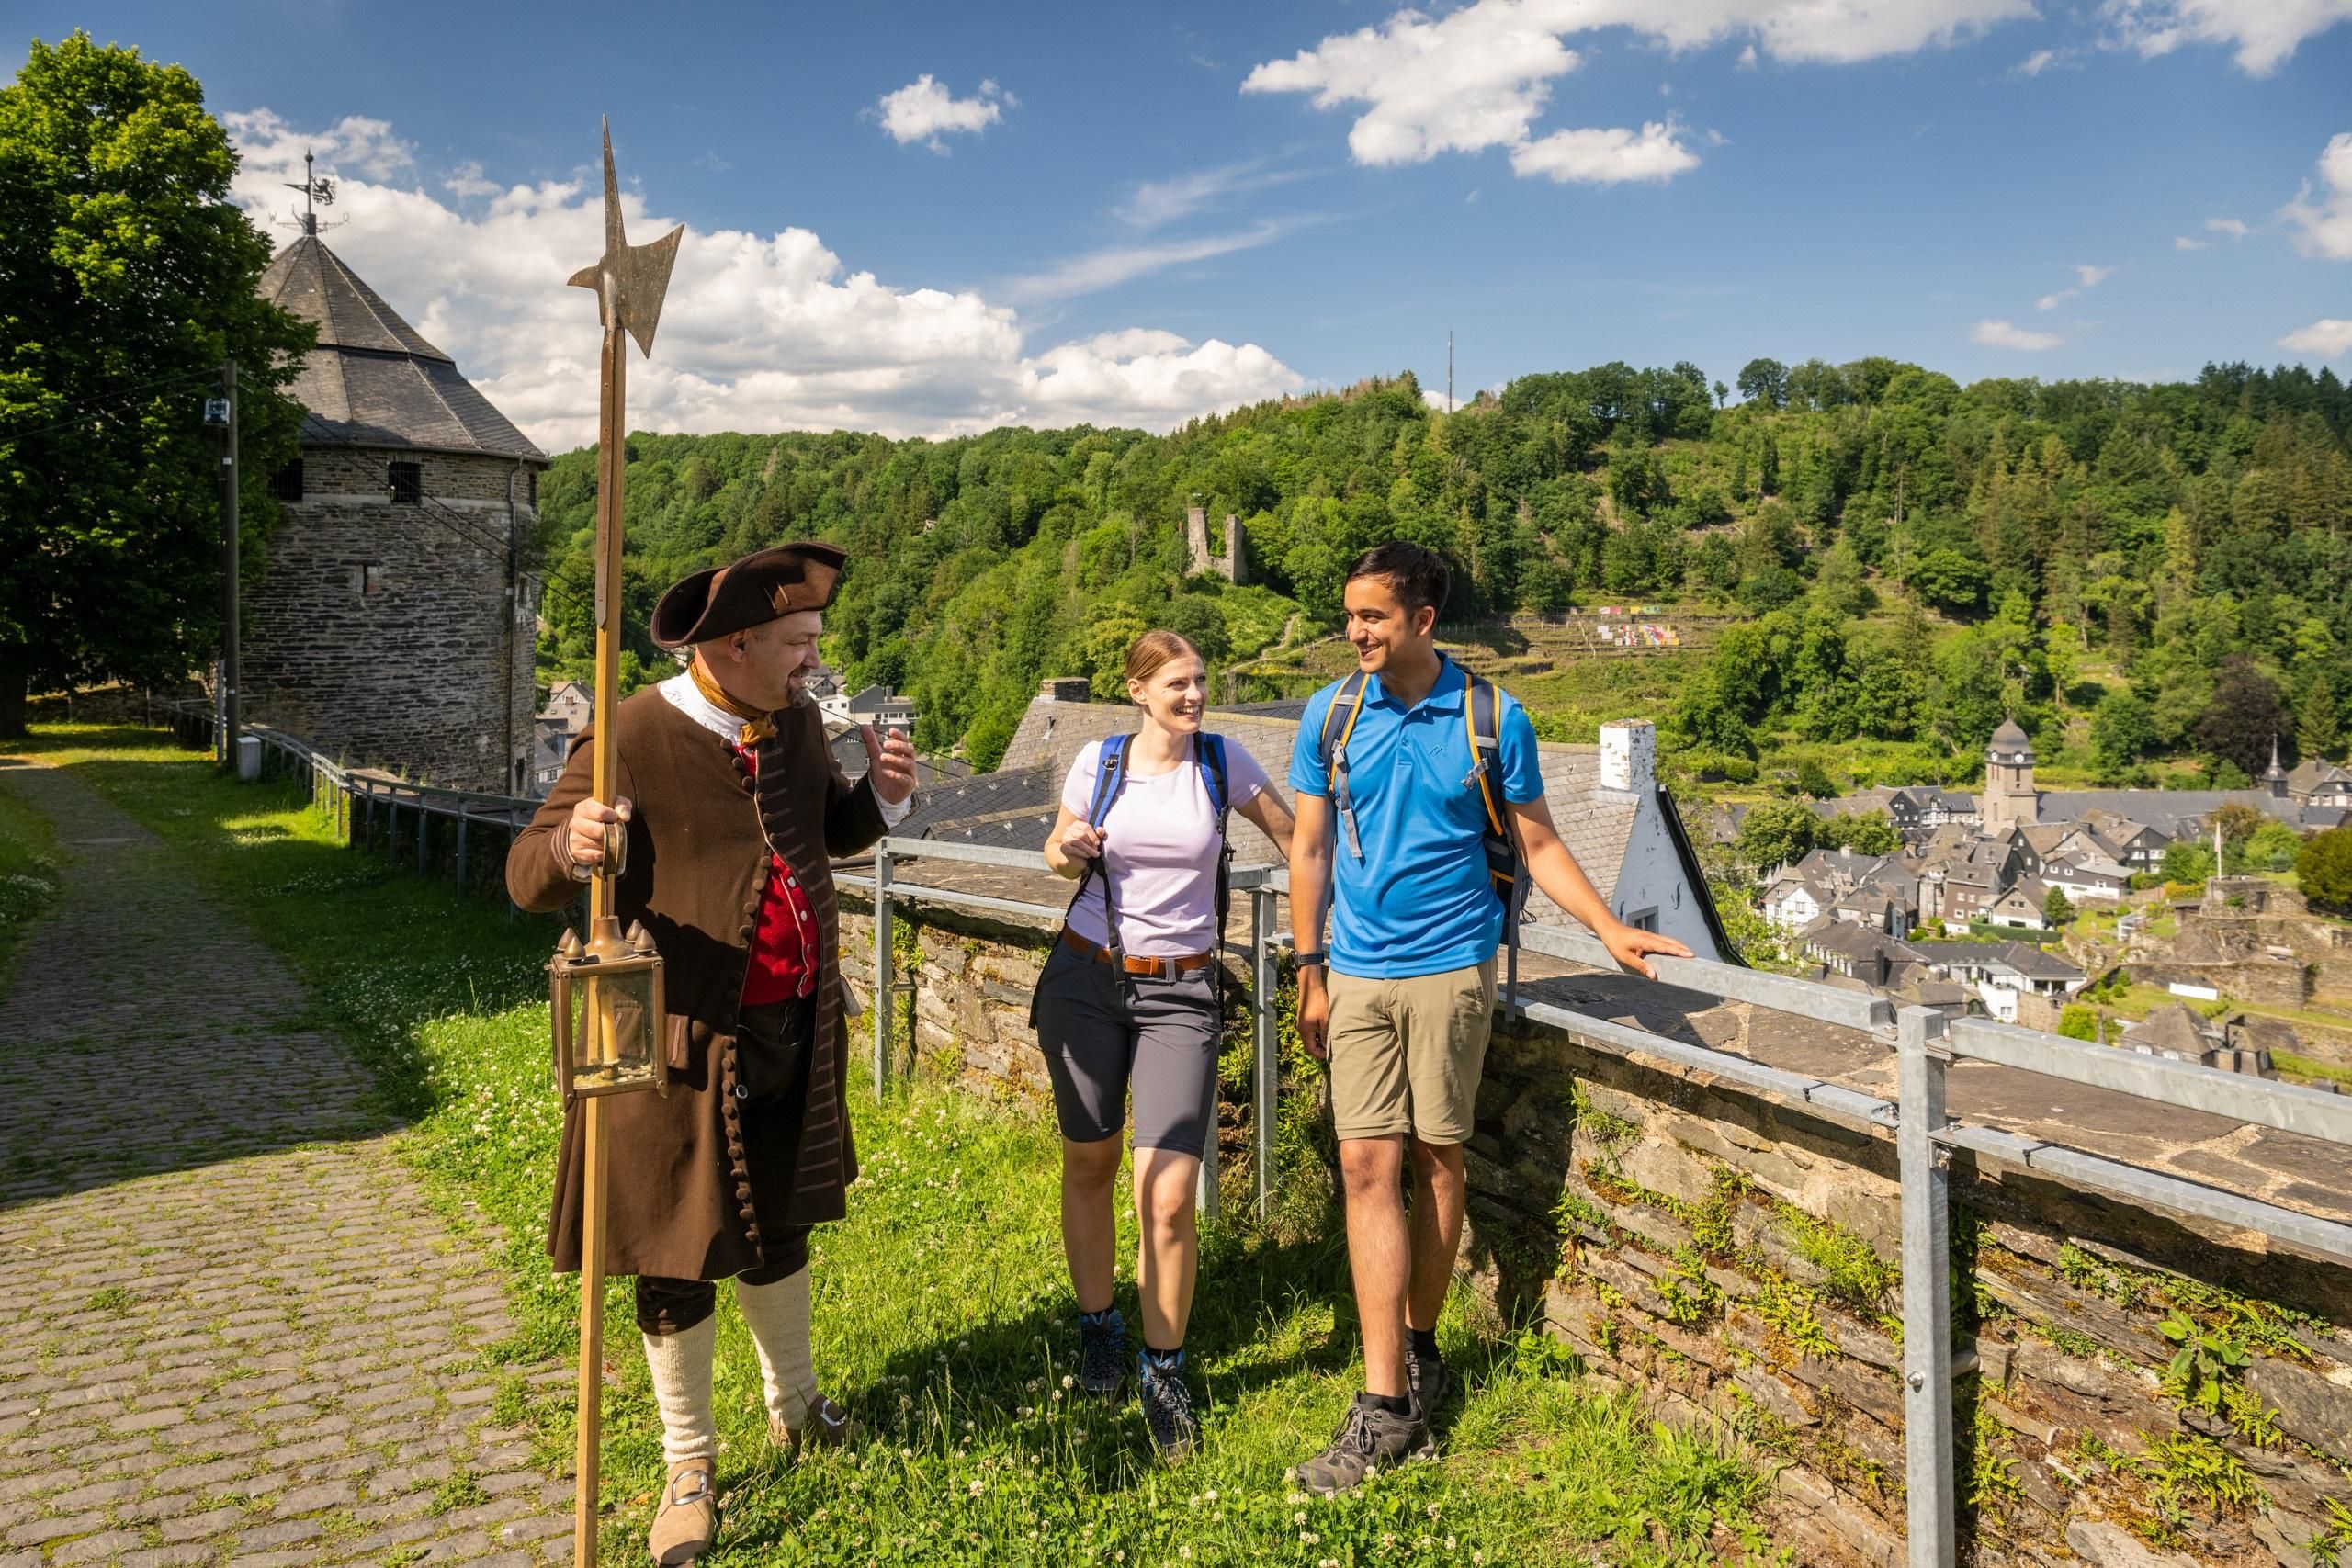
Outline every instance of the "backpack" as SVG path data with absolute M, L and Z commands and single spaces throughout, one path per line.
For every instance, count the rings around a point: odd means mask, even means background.
M 1210 799 L 1219 843 L 1214 907 L 1217 922 L 1217 937 L 1211 965 L 1221 1016 L 1223 1001 L 1223 954 L 1229 902 L 1229 871 L 1233 852 L 1226 823 L 1230 803 L 1229 782 L 1224 738 L 1203 731 L 1194 736 L 1194 757 Z M 1103 741 L 1094 786 L 1085 818 L 1089 826 L 1102 830 L 1126 782 L 1135 734 L 1131 731 Z M 1115 975 L 1124 989 L 1129 983 L 1112 891 L 1107 840 L 1102 853 L 1083 871 L 1069 908 L 1074 909 L 1097 874 L 1102 877 L 1108 948 Z
M 1465 670 L 1464 716 L 1475 765 L 1462 783 L 1477 787 L 1487 820 L 1480 835 L 1491 887 L 1503 908 L 1511 967 L 1515 975 L 1519 922 L 1530 882 L 1507 818 L 1495 764 L 1499 753 L 1499 695 L 1493 683 Z M 1318 755 L 1331 783 L 1331 798 L 1344 826 L 1351 851 L 1358 860 L 1363 859 L 1349 781 L 1346 747 L 1363 709 L 1368 675 L 1357 670 L 1340 682 L 1324 716 L 1318 739 Z

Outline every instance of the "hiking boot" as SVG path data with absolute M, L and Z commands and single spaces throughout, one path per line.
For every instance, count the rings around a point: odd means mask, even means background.
M 790 1455 L 809 1448 L 846 1448 L 860 1434 L 858 1425 L 841 1405 L 821 1393 L 806 1411 L 801 1427 L 791 1428 L 771 1415 L 768 1425 L 773 1443 Z
M 1116 1396 L 1122 1386 L 1126 1352 L 1124 1319 L 1115 1308 L 1109 1310 L 1101 1323 L 1080 1320 L 1081 1349 L 1079 1375 L 1080 1389 L 1089 1395 L 1107 1399 Z
M 1197 1446 L 1200 1427 L 1192 1409 L 1189 1393 L 1179 1367 L 1144 1363 L 1139 1370 L 1140 1402 L 1148 1431 L 1159 1458 L 1168 1464 L 1179 1464 L 1191 1458 Z
M 1417 1357 L 1408 1343 L 1406 1366 L 1408 1392 L 1417 1417 L 1425 1424 L 1429 1423 L 1453 1391 L 1454 1383 L 1452 1374 L 1442 1360 L 1433 1359 L 1426 1363 Z
M 1291 1477 L 1305 1489 L 1325 1497 L 1351 1489 L 1373 1474 L 1405 1459 L 1432 1452 L 1424 1423 L 1413 1415 L 1395 1415 L 1376 1405 L 1368 1405 L 1360 1399 L 1352 1404 L 1334 1440 L 1321 1454 L 1295 1468 Z
M 694 1562 L 711 1550 L 719 1520 L 713 1475 L 713 1460 L 695 1458 L 672 1465 L 647 1540 L 654 1562 L 667 1568 Z

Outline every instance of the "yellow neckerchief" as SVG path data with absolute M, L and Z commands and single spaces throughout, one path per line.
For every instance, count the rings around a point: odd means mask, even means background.
M 697 692 L 714 706 L 741 722 L 737 743 L 746 750 L 755 747 L 759 742 L 775 735 L 775 728 L 773 716 L 748 708 L 726 694 L 707 673 L 698 657 L 688 663 L 687 671 Z

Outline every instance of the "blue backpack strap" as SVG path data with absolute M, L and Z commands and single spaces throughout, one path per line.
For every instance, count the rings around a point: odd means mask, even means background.
M 1230 793 L 1225 740 L 1222 737 L 1204 732 L 1195 737 L 1201 761 L 1204 784 L 1207 790 L 1212 809 L 1222 836 L 1224 819 L 1230 807 Z
M 1102 743 L 1099 757 L 1097 776 L 1086 818 L 1090 826 L 1101 829 L 1124 788 L 1127 773 L 1128 754 L 1135 737 L 1131 732 L 1106 739 Z

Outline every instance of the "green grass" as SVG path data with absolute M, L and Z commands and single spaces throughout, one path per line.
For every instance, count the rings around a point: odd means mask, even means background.
M 6 983 L 17 947 L 30 925 L 57 892 L 62 869 L 49 820 L 6 789 L 0 787 L 0 988 Z
M 1283 1474 L 1326 1441 L 1360 1382 L 1343 1247 L 1335 1219 L 1266 1235 L 1240 1222 L 1208 1227 L 1191 1343 L 1205 1429 L 1203 1454 L 1181 1472 L 1156 1467 L 1134 1410 L 1082 1404 L 1063 1385 L 1076 1347 L 1056 1224 L 1057 1139 L 1043 1111 L 998 1110 L 945 1088 L 920 1087 L 852 1103 L 865 1168 L 844 1223 L 820 1230 L 815 1243 L 819 1373 L 867 1428 L 864 1445 L 787 1466 L 767 1447 L 750 1342 L 723 1292 L 718 1387 L 728 1524 L 709 1564 L 793 1563 L 1545 1563 L 1589 1559 L 1631 1566 L 1775 1560 L 1754 1520 L 1763 1477 L 1719 1442 L 1657 1427 L 1633 1399 L 1597 1393 L 1544 1340 L 1480 1335 L 1468 1300 L 1457 1298 L 1441 1328 L 1449 1357 L 1469 1380 L 1438 1462 L 1404 1465 L 1340 1501 L 1309 1501 Z M 543 964 L 556 928 L 348 852 L 290 788 L 238 784 L 148 732 L 53 727 L 32 742 L 154 829 L 311 982 L 316 1012 L 376 1069 L 382 1113 L 409 1122 L 401 1146 L 453 1221 L 469 1201 L 497 1226 L 518 1330 L 498 1357 L 514 1364 L 569 1357 L 576 1342 L 576 1281 L 550 1276 L 539 1244 L 559 1112 L 548 1073 Z M 660 1472 L 658 1430 L 623 1280 L 608 1287 L 605 1549 L 615 1562 L 636 1561 Z M 560 1469 L 571 1449 L 571 1403 L 508 1380 L 496 1412 L 531 1429 L 543 1463 Z

